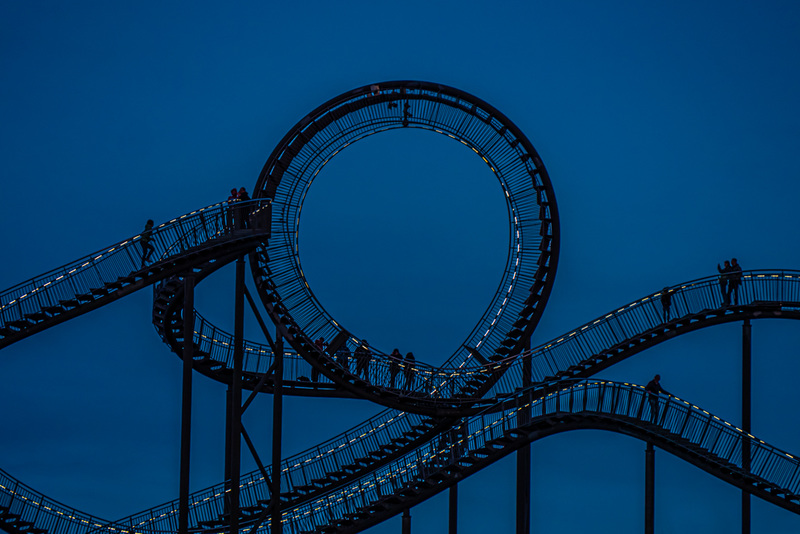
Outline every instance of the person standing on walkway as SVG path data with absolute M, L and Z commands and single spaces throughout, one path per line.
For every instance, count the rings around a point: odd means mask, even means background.
M 719 279 L 720 288 L 722 293 L 723 299 L 723 306 L 728 306 L 730 303 L 729 282 L 731 273 L 731 266 L 729 261 L 725 259 L 724 265 L 721 269 L 718 263 L 717 268 L 720 274 Z
M 670 394 L 660 386 L 660 375 L 657 374 L 645 387 L 645 391 L 647 392 L 648 400 L 650 407 L 650 422 L 655 424 L 658 420 L 659 412 L 659 392 L 669 396 Z
M 670 318 L 670 309 L 671 305 L 672 291 L 666 287 L 662 289 L 660 301 L 661 300 L 662 305 L 663 313 L 663 323 L 669 322 Z
M 356 374 L 361 375 L 366 379 L 368 379 L 369 366 L 372 354 L 367 340 L 363 340 L 361 345 L 355 350 L 356 370 Z
M 327 344 L 324 337 L 320 336 L 314 343 L 317 348 L 321 353 L 327 348 Z M 311 381 L 316 383 L 319 379 L 320 371 L 314 366 L 312 366 L 311 373 Z
M 151 256 L 155 251 L 154 245 L 152 243 L 152 231 L 154 224 L 154 220 L 147 220 L 143 231 L 141 234 L 140 243 L 142 250 L 142 255 L 141 268 L 144 268 L 145 264 L 149 261 Z
M 400 372 L 401 368 L 401 364 L 403 357 L 398 348 L 394 348 L 389 357 L 390 383 L 390 387 L 393 388 L 395 387 L 395 381 L 397 376 Z
M 336 350 L 335 358 L 337 363 L 346 371 L 349 373 L 350 371 L 349 362 L 351 355 L 350 351 L 346 344 L 343 343 L 340 348 Z
M 728 288 L 728 303 L 730 304 L 731 300 L 731 296 L 733 296 L 733 301 L 734 305 L 738 306 L 738 290 L 742 280 L 742 269 L 738 262 L 737 258 L 732 258 L 731 262 L 729 283 Z
M 239 204 L 236 209 L 236 214 L 235 216 L 237 229 L 244 229 L 249 226 L 248 222 L 249 210 L 250 206 L 246 205 L 241 205 L 251 199 L 245 188 L 246 187 L 241 187 L 238 192 L 238 202 Z
M 404 362 L 404 376 L 405 380 L 404 389 L 408 390 L 412 389 L 415 370 L 414 366 L 415 364 L 415 358 L 412 352 L 408 352 L 405 357 Z

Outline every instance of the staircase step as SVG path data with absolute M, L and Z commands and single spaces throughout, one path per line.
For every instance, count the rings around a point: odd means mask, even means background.
M 28 313 L 30 314 L 24 314 L 24 318 L 34 322 L 38 322 L 48 318 L 46 314 L 42 311 L 37 311 L 39 312 Z
M 32 322 L 26 319 L 18 319 L 7 322 L 6 325 L 19 329 L 23 329 L 28 327 L 32 325 Z

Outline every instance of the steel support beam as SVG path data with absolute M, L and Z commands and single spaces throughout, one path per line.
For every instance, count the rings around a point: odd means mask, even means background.
M 179 495 L 179 515 L 178 528 L 179 534 L 188 534 L 190 457 L 191 443 L 191 421 L 192 385 L 194 346 L 193 340 L 194 328 L 194 289 L 195 281 L 192 275 L 184 276 L 183 325 L 182 404 L 181 425 L 180 466 Z
M 226 390 L 225 429 L 224 476 L 225 492 L 229 495 L 230 490 L 231 468 L 231 436 L 230 432 L 232 427 L 232 392 L 231 387 L 229 384 Z M 223 506 L 225 515 L 230 512 L 230 500 L 226 498 Z
M 283 337 L 280 332 L 276 332 L 276 340 L 273 402 L 273 431 L 272 454 L 272 474 L 273 472 L 271 495 L 271 534 L 282 534 L 281 509 L 281 503 L 280 496 L 281 492 L 282 418 L 283 395 L 282 390 L 284 361 L 283 346 Z
M 238 534 L 239 526 L 241 454 L 241 414 L 242 398 L 241 383 L 243 364 L 244 334 L 244 286 L 245 264 L 244 255 L 236 260 L 235 298 L 234 313 L 234 344 L 233 375 L 231 385 L 231 421 L 230 434 L 231 450 L 230 465 L 231 469 L 230 506 L 230 534 Z
M 654 534 L 655 482 L 655 451 L 652 443 L 648 442 L 646 450 L 645 483 L 645 526 L 644 530 L 645 534 Z
M 749 434 L 752 434 L 751 425 L 751 327 L 750 320 L 746 319 L 743 324 L 742 333 L 742 429 Z M 742 489 L 742 534 L 750 534 L 751 530 L 751 495 Z M 750 471 L 751 465 L 751 444 L 749 438 L 744 438 L 742 450 L 742 463 L 744 471 Z
M 517 451 L 516 456 L 517 465 L 516 480 L 516 534 L 530 534 L 531 484 L 531 447 L 528 443 Z M 530 338 L 526 344 L 526 353 L 522 359 L 522 387 L 529 387 L 532 383 L 532 368 L 530 350 Z M 518 422 L 520 427 L 530 421 L 530 408 L 518 412 Z
M 457 534 L 457 520 L 458 498 L 458 484 L 452 485 L 449 490 L 449 509 L 448 534 Z
M 411 520 L 410 509 L 406 508 L 403 512 L 402 517 L 402 527 L 401 534 L 411 534 Z

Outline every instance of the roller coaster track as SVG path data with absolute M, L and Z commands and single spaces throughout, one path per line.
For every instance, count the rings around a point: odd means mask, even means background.
M 615 362 L 655 344 L 696 329 L 746 318 L 800 318 L 797 296 L 800 292 L 800 271 L 746 271 L 739 306 L 722 307 L 716 276 L 676 285 L 668 289 L 685 297 L 673 299 L 673 313 L 679 315 L 667 322 L 660 321 L 661 311 L 654 308 L 659 292 L 637 300 L 518 357 L 500 384 L 509 384 L 524 361 L 551 358 L 551 364 L 531 366 L 540 373 L 568 376 L 591 372 L 592 366 L 576 366 L 574 362 L 591 362 L 604 369 L 613 356 Z M 311 503 L 326 509 L 358 484 L 365 489 L 370 476 L 400 471 L 414 458 L 417 463 L 434 454 L 429 448 L 444 441 L 456 441 L 452 428 L 464 428 L 464 422 L 508 412 L 523 400 L 545 392 L 544 381 L 531 391 L 517 386 L 493 397 L 491 406 L 465 419 L 435 419 L 407 412 L 386 411 L 331 440 L 282 462 L 282 499 L 287 525 L 307 522 Z M 176 530 L 177 500 L 114 523 L 84 515 L 51 501 L 7 476 L 0 490 L 0 509 L 7 508 L 13 524 L 8 529 L 21 522 L 53 533 L 102 531 L 169 532 Z M 796 512 L 794 499 L 780 496 L 797 494 L 795 471 L 787 481 L 784 467 L 779 476 L 763 475 L 752 479 L 731 468 L 732 456 L 719 472 L 701 459 L 703 443 L 687 444 L 673 436 L 654 436 L 652 427 L 637 428 L 633 418 L 626 423 L 624 433 L 645 439 L 729 482 L 771 502 Z M 343 531 L 365 527 L 399 512 L 414 501 L 407 494 L 416 492 L 399 485 L 395 493 L 374 480 L 385 498 L 367 514 L 348 500 L 340 514 L 332 513 L 330 524 Z M 192 495 L 192 523 L 197 528 L 212 531 L 224 529 L 224 483 Z M 263 472 L 255 471 L 242 478 L 242 505 L 244 525 L 255 522 L 269 504 L 271 498 Z M 562 424 L 552 426 L 553 432 L 578 428 L 614 429 L 619 420 L 598 419 L 582 411 Z M 474 471 L 462 465 L 473 461 L 468 459 L 456 463 L 464 468 L 452 468 L 452 478 L 436 484 L 437 492 Z M 621 323 L 633 333 L 623 340 L 613 334 Z M 691 409 L 704 414 L 710 424 L 728 425 L 697 407 Z M 778 451 L 765 464 L 794 458 Z M 600 350 L 590 350 L 592 340 L 606 339 Z M 686 403 L 671 399 L 667 405 L 683 409 Z M 525 443 L 517 439 L 504 455 Z M 468 447 L 465 454 L 473 459 L 482 453 L 469 454 L 477 448 Z M 762 447 L 769 447 L 757 439 L 741 435 Z M 551 370 L 560 362 L 562 369 L 550 374 L 541 369 Z M 540 423 L 551 426 L 553 413 Z M 37 525 L 59 523 L 58 529 Z M 540 428 L 537 436 L 549 435 Z M 426 490 L 414 499 L 431 494 Z M 566 378 L 555 385 L 569 383 Z M 473 462 L 476 467 L 487 462 Z
M 364 472 L 357 478 L 332 490 L 286 507 L 283 512 L 283 524 L 293 532 L 357 532 L 382 521 L 432 496 L 532 441 L 562 432 L 580 429 L 597 429 L 617 432 L 648 441 L 723 480 L 790 511 L 800 514 L 800 459 L 776 448 L 684 400 L 673 397 L 660 397 L 657 417 L 645 401 L 647 394 L 641 386 L 603 381 L 582 381 L 577 383 L 541 385 L 521 390 L 492 409 L 463 419 L 455 426 L 400 457 L 390 465 Z M 112 523 L 82 514 L 47 499 L 2 473 L 0 483 L 0 509 L 5 510 L 4 528 L 10 532 L 124 532 L 171 532 L 176 529 L 177 501 Z M 220 485 L 192 495 L 193 523 L 210 532 L 225 532 L 222 499 L 224 486 Z M 219 514 L 218 525 L 202 525 L 215 522 L 198 520 L 203 512 Z M 742 449 L 749 446 L 752 462 L 747 470 L 742 464 Z M 242 509 L 254 519 L 266 504 L 263 500 L 260 505 Z M 246 495 L 257 484 L 246 478 L 241 482 Z M 267 521 L 257 526 L 257 531 L 270 528 Z
M 257 200 L 237 207 L 252 212 L 256 224 L 248 228 L 235 228 L 231 216 L 233 207 L 223 203 L 200 209 L 172 220 L 153 229 L 150 241 L 154 248 L 153 260 L 146 265 L 142 262 L 141 234 L 17 285 L 0 293 L 0 348 L 102 306 L 165 278 L 195 268 L 225 263 L 265 241 L 268 235 L 268 226 L 263 224 L 265 215 L 269 212 L 269 201 Z
M 183 357 L 183 280 L 189 273 L 199 281 L 227 263 L 248 254 L 257 293 L 272 322 L 292 348 L 283 354 L 286 359 L 283 394 L 366 398 L 389 408 L 361 424 L 281 463 L 281 495 L 270 495 L 271 470 L 264 467 L 240 478 L 240 527 L 251 532 L 270 529 L 269 509 L 279 501 L 284 527 L 293 533 L 358 532 L 424 500 L 530 442 L 560 432 L 587 428 L 613 431 L 646 440 L 733 485 L 795 513 L 800 513 L 800 464 L 796 458 L 681 399 L 660 397 L 659 417 L 652 415 L 641 386 L 587 379 L 602 370 L 649 347 L 697 329 L 745 319 L 774 318 L 800 319 L 800 271 L 752 271 L 745 273 L 735 306 L 723 306 L 716 275 L 667 288 L 673 300 L 667 317 L 661 307 L 661 292 L 647 295 L 532 350 L 525 346 L 551 292 L 558 256 L 558 219 L 553 191 L 541 160 L 520 130 L 491 105 L 456 89 L 424 82 L 389 82 L 354 90 L 329 101 L 303 119 L 284 137 L 268 160 L 257 183 L 254 202 L 208 206 L 153 229 L 154 261 L 142 264 L 141 234 L 0 293 L 0 349 L 150 285 L 154 292 L 153 323 L 170 350 Z M 300 266 L 297 239 L 300 208 L 312 181 L 334 155 L 360 139 L 392 128 L 421 128 L 456 139 L 479 155 L 498 179 L 507 199 L 511 244 L 504 274 L 491 303 L 469 336 L 442 367 L 395 361 L 374 348 L 366 366 L 355 369 L 339 355 L 345 346 L 351 354 L 362 341 L 327 313 L 306 283 Z M 90 516 L 48 498 L 0 471 L 0 528 L 14 534 L 171 533 L 178 529 L 178 500 L 112 522 Z M 196 313 L 192 341 L 194 369 L 222 383 L 232 382 L 234 337 Z M 191 530 L 213 533 L 227 531 L 230 520 L 225 503 L 230 481 L 189 495 Z M 273 391 L 274 345 L 245 341 L 242 387 L 265 392 Z M 330 341 L 323 351 L 312 341 L 320 335 Z M 748 466 L 741 452 L 749 447 Z

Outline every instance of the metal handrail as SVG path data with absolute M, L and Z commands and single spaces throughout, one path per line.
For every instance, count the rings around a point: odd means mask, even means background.
M 137 235 L 45 273 L 0 292 L 0 327 L 12 321 L 26 319 L 25 315 L 40 313 L 48 306 L 57 307 L 61 300 L 72 300 L 81 295 L 89 295 L 93 289 L 103 288 L 144 271 L 149 265 L 156 264 L 213 240 L 248 232 L 235 224 L 236 219 L 232 214 L 249 212 L 255 214 L 253 219 L 263 229 L 265 209 L 271 202 L 266 199 L 258 199 L 243 203 L 218 203 L 171 220 L 153 228 L 149 241 L 153 248 L 152 259 L 145 267 L 143 259 L 143 251 L 140 247 L 144 233 Z
M 681 439 L 698 447 L 709 465 L 718 465 L 721 471 L 735 469 L 757 480 L 774 485 L 793 495 L 800 493 L 800 460 L 795 456 L 776 448 L 693 404 L 677 397 L 658 397 L 659 416 L 656 424 L 652 423 L 648 395 L 641 385 L 593 380 L 570 385 L 543 396 L 536 396 L 535 391 L 543 391 L 542 385 L 520 391 L 515 397 L 516 403 L 506 403 L 504 410 L 487 410 L 462 421 L 461 430 L 443 432 L 439 437 L 410 452 L 393 464 L 376 470 L 347 485 L 284 513 L 283 518 L 284 528 L 295 534 L 314 530 L 336 521 L 392 494 L 396 494 L 428 477 L 441 480 L 452 478 L 452 467 L 467 457 L 470 464 L 477 464 L 486 451 L 497 451 L 489 443 L 502 438 L 520 442 L 522 433 L 510 433 L 523 425 L 535 425 L 537 421 L 555 415 L 570 414 L 582 416 L 586 422 L 584 427 L 592 428 L 600 418 L 638 426 L 667 440 Z M 742 448 L 743 444 L 751 444 L 752 461 L 749 471 L 742 466 Z M 676 441 L 676 447 L 687 448 Z
M 282 491 L 287 491 L 296 485 L 305 483 L 320 474 L 324 474 L 330 465 L 339 465 L 367 450 L 369 445 L 386 442 L 385 436 L 381 435 L 382 429 L 390 425 L 386 422 L 398 413 L 391 410 L 386 410 L 369 421 L 303 453 L 282 462 Z M 778 297 L 772 302 L 773 306 L 793 307 L 796 292 L 775 285 L 800 283 L 800 271 L 752 271 L 745 273 L 745 282 L 740 297 L 745 306 L 762 306 L 764 299 Z M 192 501 L 196 503 L 192 516 L 196 521 L 213 519 L 215 514 L 221 513 L 221 496 L 224 491 L 224 484 L 193 494 Z M 128 524 L 149 531 L 171 530 L 171 527 L 163 528 L 177 509 L 177 501 L 131 516 L 140 518 Z M 696 299 L 684 294 L 685 303 L 700 302 L 716 303 L 721 297 L 709 292 L 716 282 L 716 277 L 707 277 L 673 287 L 684 291 L 695 290 L 700 292 Z M 266 494 L 266 486 L 259 471 L 242 477 L 243 502 L 255 503 Z M 598 328 L 600 324 L 613 323 L 614 316 L 658 303 L 659 292 L 620 308 L 614 312 L 586 325 Z M 420 416 L 400 412 L 403 422 L 397 429 L 409 428 L 421 420 Z M 765 456 L 761 461 L 753 454 L 753 465 L 781 455 L 776 453 Z M 550 343 L 564 343 L 578 336 L 568 334 Z M 367 430 L 373 437 L 373 441 L 360 442 L 359 438 Z M 689 316 L 698 306 L 690 306 L 682 316 Z M 572 332 L 587 332 L 581 327 Z M 534 352 L 550 345 L 545 344 Z M 488 411 L 481 416 L 489 417 Z M 499 404 L 491 408 L 496 411 Z M 387 436 L 396 435 L 388 431 Z M 205 499 L 216 495 L 215 499 Z M 518 359 L 513 365 L 519 365 Z
M 515 354 L 501 361 L 488 363 L 478 367 L 435 367 L 422 362 L 415 362 L 412 366 L 410 383 L 406 386 L 404 378 L 408 362 L 393 363 L 387 355 L 373 348 L 367 372 L 359 375 L 374 386 L 390 388 L 391 375 L 397 374 L 396 389 L 440 398 L 442 403 L 454 404 L 453 394 L 458 393 L 468 380 L 505 373 L 485 396 L 507 395 L 525 383 L 522 378 L 522 356 L 530 356 L 533 374 L 531 378 L 532 382 L 540 382 L 644 333 L 665 327 L 660 299 L 662 290 L 622 306 L 611 312 L 586 323 L 571 331 L 521 354 Z M 773 305 L 789 302 L 800 302 L 800 270 L 754 270 L 744 272 L 739 292 L 739 306 L 724 307 L 722 295 L 718 287 L 718 276 L 705 277 L 667 288 L 672 294 L 670 323 L 710 310 L 718 310 L 727 313 L 746 307 Z M 232 335 L 213 328 L 214 335 L 222 341 L 216 346 L 210 342 L 212 338 L 200 328 L 196 328 L 195 341 L 204 343 L 205 350 L 215 350 L 215 360 L 232 367 Z M 271 350 L 268 346 L 247 341 L 246 348 L 247 354 L 261 354 L 271 359 Z M 245 363 L 245 372 L 258 372 L 265 367 L 265 362 L 255 359 Z M 346 343 L 350 354 L 349 370 L 354 371 L 353 354 L 358 345 L 358 340 L 352 336 Z M 212 328 L 211 324 L 201 323 L 202 328 Z M 306 367 L 301 364 L 296 368 L 305 372 Z M 465 399 L 463 403 L 472 403 L 471 399 Z
M 509 369 L 487 394 L 487 396 L 505 394 L 523 385 L 523 356 L 529 356 L 532 372 L 530 379 L 533 383 L 545 381 L 573 367 L 651 332 L 664 332 L 667 326 L 696 319 L 699 314 L 716 313 L 735 320 L 737 312 L 756 311 L 764 307 L 779 308 L 786 312 L 800 312 L 800 270 L 752 270 L 743 272 L 742 282 L 738 289 L 739 305 L 725 306 L 719 284 L 719 276 L 708 276 L 666 288 L 672 295 L 669 320 L 665 322 L 661 301 L 662 290 L 633 301 L 526 352 L 509 358 Z

